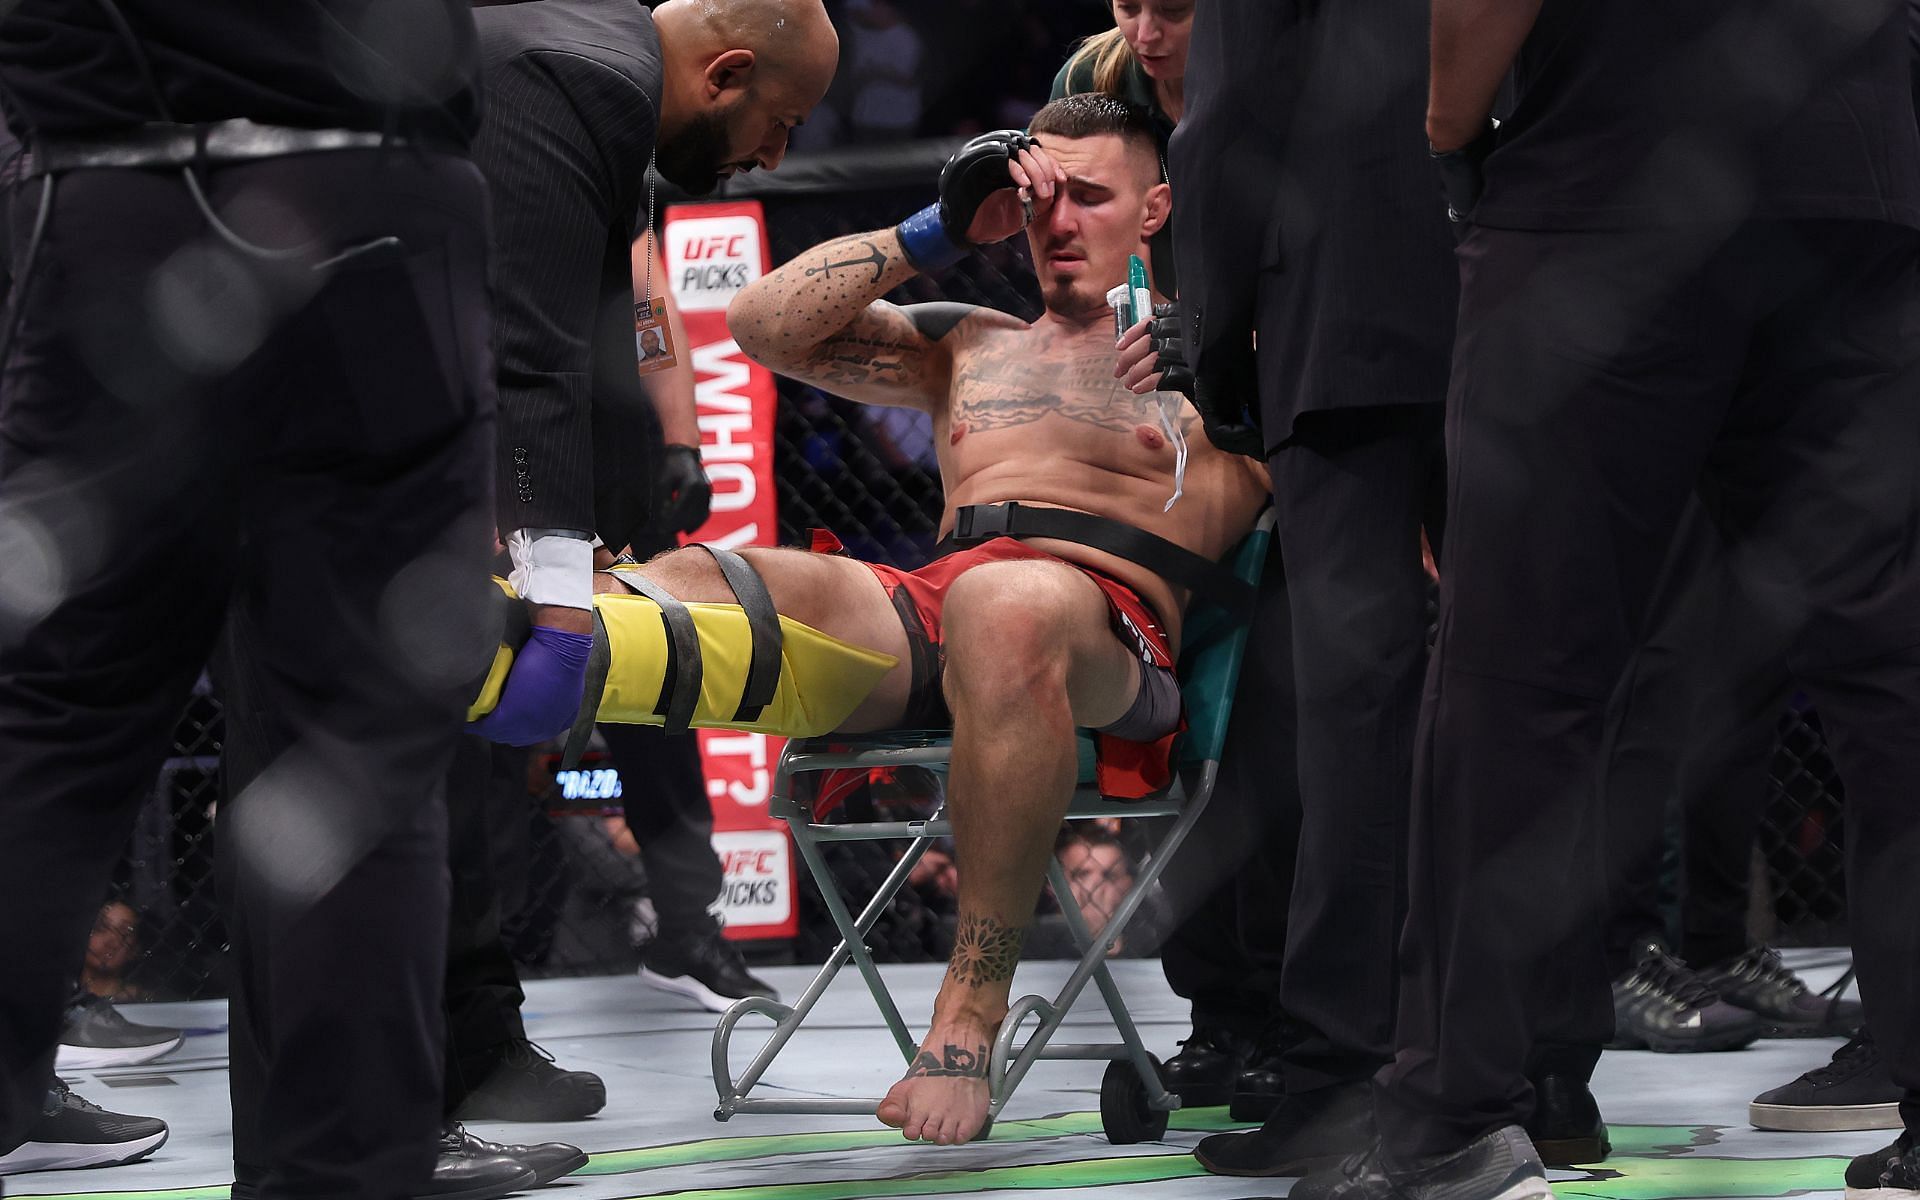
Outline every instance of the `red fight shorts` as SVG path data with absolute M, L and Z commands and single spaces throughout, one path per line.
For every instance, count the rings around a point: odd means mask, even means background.
M 899 725 L 905 729 L 948 729 L 952 722 L 942 687 L 944 657 L 942 612 L 947 591 L 959 576 L 982 563 L 1030 560 L 1060 562 L 1082 572 L 1099 587 L 1107 599 L 1112 631 L 1141 661 L 1145 670 L 1171 673 L 1174 663 L 1164 626 L 1150 607 L 1126 584 L 1006 536 L 945 555 L 912 572 L 866 562 L 891 597 L 906 634 L 913 680 L 907 711 Z M 1183 714 L 1151 741 L 1134 740 L 1096 731 L 1096 780 L 1102 794 L 1115 799 L 1142 799 L 1164 790 L 1170 780 L 1173 741 L 1187 727 Z M 844 547 L 830 532 L 814 530 L 812 550 L 821 553 L 844 553 Z M 1143 692 L 1149 682 L 1143 673 Z

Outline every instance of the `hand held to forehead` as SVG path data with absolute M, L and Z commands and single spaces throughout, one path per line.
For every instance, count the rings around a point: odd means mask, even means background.
M 1019 192 L 1035 187 L 1034 174 L 1050 175 L 1051 160 L 1037 154 L 1037 144 L 1021 130 L 1002 130 L 976 136 L 956 151 L 941 171 L 938 202 L 903 221 L 897 229 L 908 258 L 923 271 L 939 271 L 954 264 L 971 248 L 1006 239 L 1024 227 L 1028 213 Z M 1052 180 L 1048 178 L 1045 185 L 1051 196 Z

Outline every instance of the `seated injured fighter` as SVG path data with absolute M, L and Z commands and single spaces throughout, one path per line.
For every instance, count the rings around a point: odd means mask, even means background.
M 602 576 L 595 602 L 612 650 L 598 717 L 805 734 L 951 727 L 953 748 L 947 795 L 960 875 L 957 937 L 925 1042 L 877 1114 L 909 1138 L 951 1145 L 972 1139 L 989 1113 L 988 1052 L 1006 1012 L 1018 954 L 1076 778 L 1076 728 L 1098 730 L 1100 785 L 1108 796 L 1143 797 L 1164 786 L 1182 709 L 1173 672 L 1187 587 L 1252 528 L 1268 492 L 1257 462 L 1213 448 L 1192 408 L 1174 393 L 1136 395 L 1122 383 L 1109 293 L 1167 218 L 1169 202 L 1153 133 L 1140 113 L 1102 95 L 1075 95 L 1047 105 L 1024 136 L 1012 131 L 975 138 L 943 171 L 940 202 L 893 229 L 836 239 L 804 253 L 743 290 L 729 309 L 730 331 L 745 352 L 775 371 L 859 402 L 922 409 L 932 418 L 946 499 L 941 531 L 959 546 L 915 572 L 850 559 L 824 535 L 809 550 L 684 548 Z M 971 249 L 1025 230 L 1046 311 L 1031 323 L 992 309 L 947 303 L 896 306 L 881 298 L 919 272 L 945 270 Z M 1089 545 L 1124 525 L 1157 551 L 1115 553 Z

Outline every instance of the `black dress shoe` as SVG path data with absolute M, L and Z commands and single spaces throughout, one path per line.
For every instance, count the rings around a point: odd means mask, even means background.
M 1611 1147 L 1606 1126 L 1586 1081 L 1574 1075 L 1549 1074 L 1533 1080 L 1536 1102 L 1533 1115 L 1523 1126 L 1544 1165 L 1561 1167 L 1602 1162 L 1610 1152 Z
M 416 1200 L 491 1200 L 537 1185 L 537 1171 L 517 1158 L 489 1152 L 482 1148 L 488 1144 L 469 1138 L 459 1123 L 449 1123 L 442 1134 L 439 1156 L 428 1188 L 417 1194 Z
M 1229 1115 L 1236 1121 L 1264 1122 L 1283 1102 L 1286 1095 L 1283 1073 L 1282 1051 L 1270 1047 L 1256 1052 L 1247 1065 L 1234 1079 Z
M 577 1146 L 557 1141 L 533 1144 L 504 1144 L 492 1142 L 473 1135 L 457 1122 L 449 1122 L 446 1136 L 459 1138 L 469 1154 L 476 1156 L 499 1156 L 518 1160 L 535 1171 L 534 1186 L 543 1186 L 577 1170 L 588 1162 L 590 1156 Z
M 1236 1077 L 1246 1066 L 1253 1049 L 1252 1041 L 1215 1024 L 1196 1024 L 1193 1035 L 1180 1043 L 1181 1049 L 1162 1065 L 1161 1075 L 1164 1087 L 1179 1096 L 1185 1108 L 1227 1105 L 1233 1095 Z
M 1366 1151 L 1376 1139 L 1370 1083 L 1362 1081 L 1287 1096 L 1258 1130 L 1212 1135 L 1202 1139 L 1195 1148 L 1195 1157 L 1210 1173 L 1255 1177 L 1300 1176 L 1337 1166 L 1343 1159 Z
M 416 1194 L 416 1200 L 493 1200 L 538 1185 L 539 1179 L 535 1168 L 516 1158 L 488 1152 L 490 1144 L 469 1137 L 457 1123 L 449 1123 L 444 1129 L 439 1145 L 439 1153 L 428 1188 Z M 237 1181 L 231 1187 L 231 1200 L 258 1200 L 258 1183 Z

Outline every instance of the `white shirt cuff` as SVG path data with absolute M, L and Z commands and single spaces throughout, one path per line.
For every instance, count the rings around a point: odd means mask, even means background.
M 593 584 L 592 580 L 593 544 L 585 537 L 545 530 L 518 529 L 511 532 L 507 540 L 507 549 L 513 564 L 510 582 L 521 597 L 532 604 L 564 606 L 585 610 L 592 609 Z

